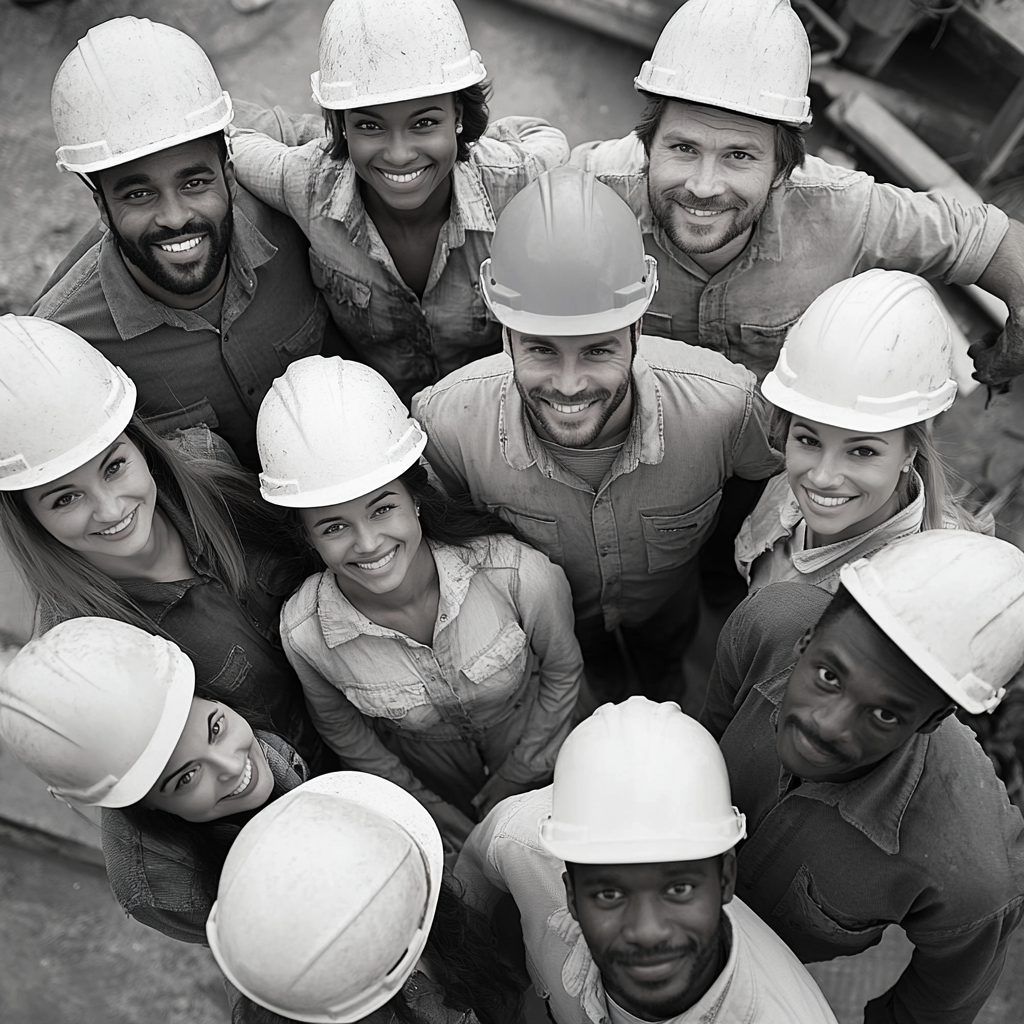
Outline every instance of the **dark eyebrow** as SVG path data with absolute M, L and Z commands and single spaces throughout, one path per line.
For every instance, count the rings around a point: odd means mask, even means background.
M 370 109 L 362 108 L 357 108 L 348 112 L 354 115 L 362 115 L 379 120 L 386 120 L 379 112 Z M 446 112 L 440 106 L 434 105 L 417 110 L 408 115 L 409 119 L 418 117 L 425 113 L 435 111 Z
M 163 792 L 168 783 L 172 781 L 175 777 L 185 771 L 191 762 L 191 760 L 176 770 L 168 774 L 160 784 L 160 792 Z M 220 710 L 219 705 L 217 705 L 208 717 L 208 743 L 212 742 L 212 728 L 213 720 Z
M 38 499 L 39 503 L 49 496 L 75 486 L 73 483 L 65 483 L 49 490 L 40 495 Z M 101 463 L 101 468 L 104 467 L 117 448 L 125 443 L 117 440 L 105 454 Z
M 215 173 L 212 166 L 204 163 L 191 165 L 175 173 L 175 177 L 180 180 L 188 179 L 198 175 Z
M 151 180 L 151 176 L 140 173 L 134 173 L 122 177 L 116 180 L 112 186 L 112 191 L 119 191 L 131 186 L 143 184 L 148 184 Z
M 793 427 L 800 427 L 805 429 L 816 435 L 817 433 L 815 429 L 807 423 L 799 420 L 794 420 L 792 424 Z
M 877 435 L 865 435 L 861 436 L 854 436 L 845 438 L 843 442 L 847 444 L 864 441 L 876 441 L 888 446 L 889 442 Z
M 385 490 L 377 496 L 366 503 L 365 507 L 368 508 L 387 497 L 396 495 L 396 492 Z

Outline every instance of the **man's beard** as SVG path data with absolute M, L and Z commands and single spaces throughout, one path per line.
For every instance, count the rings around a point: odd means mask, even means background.
M 179 229 L 163 229 L 146 234 L 136 243 L 128 241 L 115 228 L 113 218 L 109 218 L 111 229 L 124 258 L 128 260 L 151 282 L 166 291 L 176 295 L 190 295 L 203 291 L 215 281 L 227 256 L 233 232 L 233 209 L 231 204 L 218 228 L 209 220 L 193 219 Z M 177 239 L 206 233 L 210 240 L 209 252 L 205 260 L 171 266 L 160 261 L 152 246 Z
M 589 390 L 581 395 L 568 397 L 559 392 L 537 387 L 527 392 L 516 377 L 516 385 L 524 403 L 534 419 L 544 430 L 553 442 L 567 448 L 581 449 L 589 446 L 598 438 L 611 417 L 625 399 L 629 391 L 631 374 L 625 377 L 613 394 L 604 388 Z M 562 405 L 580 405 L 597 401 L 605 403 L 600 415 L 594 425 L 582 433 L 574 428 L 552 423 L 547 417 L 547 407 L 542 399 Z
M 740 211 L 740 216 L 732 220 L 726 234 L 720 238 L 715 236 L 715 224 L 709 226 L 705 242 L 699 233 L 685 236 L 677 230 L 673 218 L 676 209 L 681 206 L 704 211 L 735 209 L 735 201 L 725 203 L 718 197 L 702 199 L 695 196 L 682 187 L 674 188 L 655 194 L 648 176 L 647 191 L 653 215 L 675 247 L 682 252 L 692 254 L 704 254 L 716 251 L 746 232 L 756 223 L 766 208 L 769 196 L 767 194 L 762 203 L 755 207 L 748 206 Z

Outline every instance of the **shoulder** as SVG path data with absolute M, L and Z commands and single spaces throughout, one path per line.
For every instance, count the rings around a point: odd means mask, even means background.
M 422 390 L 413 397 L 413 413 L 417 416 L 439 408 L 449 408 L 458 404 L 467 415 L 481 411 L 477 401 L 497 395 L 506 379 L 510 377 L 512 369 L 511 361 L 503 352 L 471 362 L 446 376 L 437 383 Z
M 741 655 L 741 660 L 749 673 L 752 669 L 759 678 L 768 678 L 793 663 L 795 645 L 807 630 L 815 625 L 832 599 L 832 595 L 817 587 L 805 583 L 783 582 L 767 585 L 742 601 L 730 616 L 723 630 L 724 637 Z
M 282 251 L 286 259 L 293 259 L 300 248 L 303 254 L 309 247 L 308 241 L 296 222 L 287 214 L 274 209 L 239 184 L 234 199 L 236 212 L 245 217 L 258 232 L 280 250 L 274 257 L 281 257 Z
M 782 187 L 784 191 L 806 192 L 810 190 L 819 189 L 827 191 L 840 191 L 859 188 L 868 189 L 874 184 L 874 179 L 863 172 L 831 164 L 815 156 L 808 155 L 802 167 L 795 169 Z
M 622 138 L 610 140 L 587 142 L 574 147 L 570 156 L 570 163 L 595 174 L 602 180 L 611 185 L 610 179 L 641 175 L 646 164 L 646 154 L 640 141 L 634 132 Z
M 744 397 L 756 387 L 756 377 L 740 364 L 731 362 L 721 354 L 710 349 L 675 340 L 643 335 L 638 342 L 638 353 L 659 379 L 682 386 L 704 382 L 725 392 L 734 391 Z
M 318 597 L 319 587 L 325 573 L 321 572 L 310 575 L 284 603 L 281 612 L 280 627 L 282 636 L 292 633 L 317 614 Z
M 73 319 L 75 305 L 86 298 L 103 297 L 99 271 L 102 240 L 102 236 L 80 254 L 76 248 L 56 269 L 49 282 L 50 286 L 37 300 L 30 311 L 32 315 L 62 323 L 69 314 Z M 90 238 L 95 233 L 91 231 L 85 238 Z
M 492 812 L 494 818 L 490 832 L 490 847 L 496 863 L 500 863 L 500 848 L 506 847 L 530 850 L 536 853 L 537 857 L 546 860 L 556 860 L 541 847 L 540 838 L 540 822 L 551 813 L 552 801 L 552 786 L 507 798 L 498 804 Z

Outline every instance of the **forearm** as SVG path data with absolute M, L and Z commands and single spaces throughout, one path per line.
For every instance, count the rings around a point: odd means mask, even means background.
M 982 288 L 1003 300 L 1009 308 L 1012 316 L 1024 317 L 1024 224 L 1014 220 L 1010 220 L 1008 229 L 985 270 L 976 282 Z

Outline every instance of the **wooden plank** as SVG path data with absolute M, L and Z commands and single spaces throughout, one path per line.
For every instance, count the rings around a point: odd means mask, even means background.
M 540 10 L 552 16 L 582 25 L 592 30 L 651 51 L 665 25 L 681 4 L 681 0 L 516 0 L 520 4 Z

